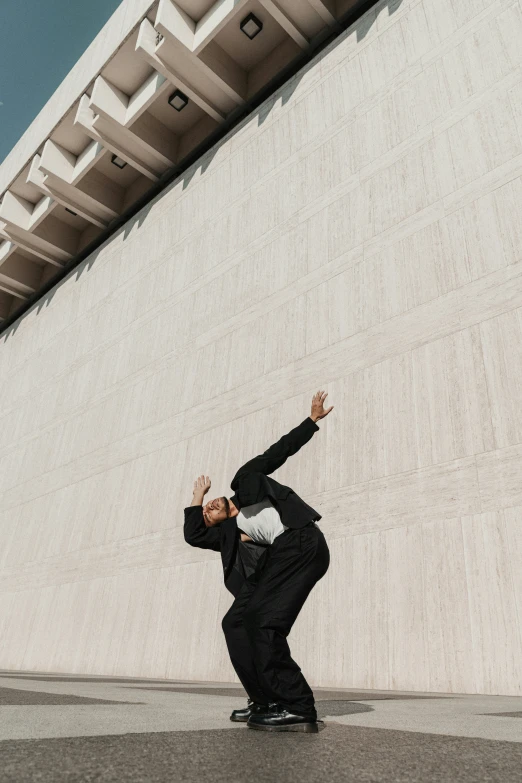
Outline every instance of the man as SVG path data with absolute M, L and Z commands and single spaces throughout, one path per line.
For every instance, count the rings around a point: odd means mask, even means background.
M 246 721 L 249 728 L 272 731 L 293 731 L 316 732 L 324 726 L 317 719 L 313 693 L 296 662 L 291 658 L 287 637 L 309 593 L 317 581 L 323 577 L 329 567 L 330 555 L 324 535 L 315 523 L 322 516 L 299 497 L 290 487 L 284 486 L 268 475 L 280 467 L 308 441 L 318 429 L 317 421 L 325 417 L 333 408 L 323 409 L 327 393 L 320 391 L 313 396 L 310 416 L 261 454 L 245 463 L 231 481 L 232 498 L 221 497 L 210 501 L 203 507 L 203 499 L 212 484 L 207 476 L 201 475 L 194 483 L 194 492 L 191 506 L 185 508 L 184 536 L 189 545 L 221 551 L 225 585 L 236 598 L 221 622 L 231 661 L 248 695 L 248 707 L 232 713 L 231 720 Z

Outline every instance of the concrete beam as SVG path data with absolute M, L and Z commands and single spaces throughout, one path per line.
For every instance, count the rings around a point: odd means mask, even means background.
M 8 285 L 13 289 L 14 295 L 28 296 L 36 291 L 39 285 L 42 273 L 42 267 L 18 253 L 14 253 L 5 260 L 0 262 L 0 279 L 4 284 Z
M 55 166 L 56 162 L 53 158 L 56 151 L 51 145 L 59 146 L 52 141 L 48 141 L 41 156 L 37 155 L 33 158 L 27 178 L 27 182 L 33 184 L 40 189 L 43 193 L 52 197 L 54 201 L 68 208 L 93 224 L 101 228 L 107 227 L 111 220 L 119 214 L 101 201 L 87 194 L 61 177 L 57 172 L 62 170 L 60 166 Z M 98 146 L 96 142 L 91 142 L 93 146 Z M 103 199 L 103 193 L 99 197 Z
M 93 141 L 77 156 L 72 154 L 52 140 L 48 140 L 44 146 L 39 165 L 43 172 L 51 175 L 75 187 L 85 175 L 95 166 L 105 153 L 104 147 L 98 142 Z
M 94 128 L 106 127 L 112 128 L 113 133 L 121 134 L 127 148 L 137 150 L 144 161 L 161 173 L 176 164 L 177 139 L 172 131 L 165 126 L 152 115 L 137 110 L 129 116 L 128 110 L 130 99 L 127 95 L 110 83 L 101 75 L 95 82 L 90 102 L 90 106 L 96 114 L 93 123 Z
M 16 252 L 16 246 L 14 243 L 7 240 L 3 240 L 5 241 L 0 241 L 0 265 L 6 261 L 10 256 Z
M 162 95 L 170 86 L 166 78 L 162 74 L 155 72 L 143 83 L 137 91 L 130 96 L 120 90 L 102 76 L 98 77 L 94 84 L 90 104 L 94 111 L 105 115 L 127 128 L 144 113 L 156 99 Z
M 247 96 L 247 74 L 234 60 L 219 47 L 220 57 L 216 55 L 216 42 L 209 41 L 208 45 L 201 42 L 199 49 L 199 56 L 194 53 L 196 24 L 170 0 L 160 0 L 154 28 L 163 35 L 163 39 L 156 48 L 156 53 L 161 57 L 161 51 L 170 52 L 170 59 L 180 57 L 193 68 L 213 83 L 238 105 L 244 104 Z M 207 56 L 203 57 L 203 51 L 207 51 Z
M 283 10 L 275 0 L 260 0 L 260 2 L 267 11 L 280 25 L 288 34 L 302 49 L 306 49 L 309 45 L 309 40 L 290 16 L 287 11 Z
M 204 48 L 196 59 L 200 66 L 201 71 L 238 105 L 242 105 L 245 101 L 245 97 L 247 93 L 248 77 L 246 72 L 240 68 L 233 58 L 221 47 L 214 41 L 210 41 Z M 229 83 L 229 87 L 225 88 L 225 83 Z
M 0 205 L 0 218 L 4 223 L 3 237 L 15 242 L 28 251 L 50 262 L 62 263 L 72 257 L 76 251 L 78 233 L 68 225 L 56 219 L 50 212 L 50 207 L 56 204 L 50 196 L 45 196 L 35 205 L 7 190 Z
M 81 182 L 78 189 L 81 189 L 82 194 L 87 195 L 97 200 L 103 198 L 104 202 L 111 211 L 119 215 L 123 212 L 126 190 L 127 189 L 97 169 L 92 169 Z
M 160 0 L 156 16 L 155 27 L 162 35 L 166 34 L 173 37 L 184 49 L 190 52 L 193 50 L 194 38 L 196 27 L 196 22 L 181 8 L 172 0 Z
M 337 21 L 336 4 L 336 0 L 308 0 L 309 4 L 314 8 L 326 24 L 330 26 L 334 25 Z
M 105 188 L 100 187 L 97 193 L 86 194 L 79 184 L 91 179 L 88 175 L 94 171 L 95 165 L 107 152 L 99 142 L 93 140 L 89 146 L 77 157 L 68 172 L 67 167 L 68 153 L 50 139 L 45 146 L 38 166 L 45 176 L 44 186 L 52 193 L 56 195 L 57 200 L 83 216 L 92 223 L 101 227 L 106 226 L 113 219 L 119 215 L 118 211 L 114 208 Z
M 136 51 L 157 71 L 167 79 L 169 83 L 183 92 L 208 115 L 218 122 L 222 122 L 226 116 L 227 112 L 218 107 L 215 102 L 206 97 L 203 92 L 192 84 L 180 73 L 178 67 L 169 62 L 167 47 L 158 48 L 156 41 L 157 33 L 151 23 L 145 18 L 140 27 L 136 47 Z
M 14 243 L 31 254 L 57 267 L 61 267 L 69 260 L 73 257 L 73 253 L 68 251 L 57 245 L 55 240 L 51 241 L 44 237 L 39 236 L 27 230 L 12 224 L 0 222 L 0 238 Z
M 29 294 L 24 293 L 20 291 L 12 285 L 10 281 L 3 276 L 0 270 L 0 290 L 8 293 L 15 297 L 25 301 L 29 298 Z
M 240 14 L 249 0 L 223 0 L 220 2 L 215 3 L 195 26 L 192 48 L 194 54 L 199 55 L 201 52 L 232 19 Z
M 112 148 L 119 149 L 123 158 L 129 160 L 130 164 L 137 168 L 136 163 L 140 164 L 142 172 L 151 179 L 160 177 L 167 169 L 175 164 L 174 155 L 168 158 L 142 138 L 132 131 L 110 120 L 107 116 L 96 114 L 92 123 L 94 130 L 98 131 L 105 144 L 110 144 Z
M 138 118 L 159 98 L 171 89 L 171 85 L 167 78 L 156 70 L 140 87 L 129 99 L 126 115 L 126 124 L 128 125 Z
M 53 200 L 48 196 L 43 196 L 38 203 L 34 204 L 8 190 L 6 191 L 0 204 L 0 218 L 8 224 L 12 224 L 24 230 L 30 231 L 37 227 L 49 213 L 53 204 Z
M 118 136 L 117 132 L 107 122 L 103 124 L 103 119 L 100 115 L 96 115 L 90 106 L 90 99 L 88 95 L 84 95 L 80 100 L 74 123 L 79 127 L 92 139 L 98 142 L 112 152 L 120 157 L 145 176 L 153 181 L 158 181 L 162 172 L 143 159 L 139 151 L 134 148 L 130 149 L 127 145 L 127 139 L 123 140 L 122 135 Z M 96 125 L 94 123 L 97 116 L 100 118 Z
M 93 141 L 77 156 L 70 183 L 71 185 L 76 186 L 84 176 L 88 174 L 107 153 L 105 148 L 97 141 Z

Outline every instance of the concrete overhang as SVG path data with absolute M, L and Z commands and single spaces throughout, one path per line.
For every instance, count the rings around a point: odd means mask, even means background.
M 155 0 L 124 0 L 0 167 L 0 321 L 11 318 L 62 269 L 92 243 L 166 175 L 181 164 L 221 127 L 236 109 L 247 104 L 280 73 L 327 34 L 351 10 L 364 4 L 357 0 Z M 246 19 L 253 19 L 248 30 L 255 33 L 251 38 L 241 29 Z

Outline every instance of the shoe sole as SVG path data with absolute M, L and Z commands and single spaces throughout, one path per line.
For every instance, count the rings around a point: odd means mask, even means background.
M 264 725 L 253 723 L 248 723 L 248 728 L 265 731 L 288 731 L 306 733 L 317 733 L 325 728 L 324 721 L 319 720 L 315 723 L 300 723 L 277 726 Z

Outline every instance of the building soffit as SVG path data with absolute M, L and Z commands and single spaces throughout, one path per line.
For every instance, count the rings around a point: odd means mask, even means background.
M 107 53 L 107 36 L 113 35 L 112 52 L 99 67 L 96 75 L 67 108 L 52 130 L 25 161 L 18 151 L 20 170 L 0 196 L 0 324 L 17 315 L 54 276 L 100 236 L 156 183 L 160 182 L 216 132 L 238 108 L 245 105 L 283 70 L 335 27 L 350 7 L 361 5 L 359 0 L 160 0 L 153 4 L 140 0 L 127 0 L 114 14 L 85 54 L 95 51 L 100 41 Z M 65 80 L 26 132 L 29 150 L 33 126 L 45 127 L 44 114 L 65 84 Z M 113 20 L 124 11 L 141 11 L 130 30 Z

